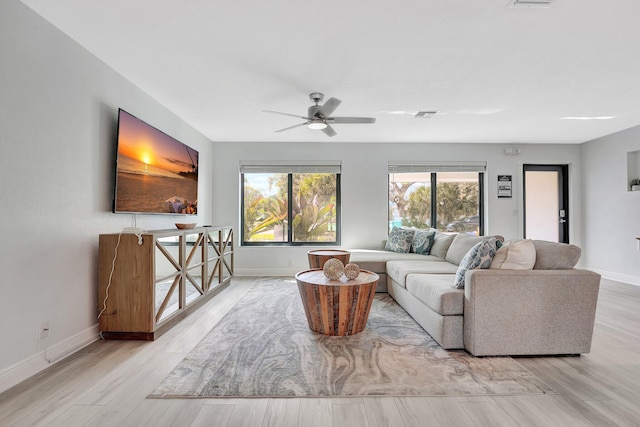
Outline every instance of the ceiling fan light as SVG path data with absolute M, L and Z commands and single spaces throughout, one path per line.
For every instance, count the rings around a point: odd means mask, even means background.
M 314 120 L 313 120 L 308 124 L 308 128 L 310 129 L 317 130 L 321 130 L 327 128 L 327 124 L 322 120 L 318 119 Z

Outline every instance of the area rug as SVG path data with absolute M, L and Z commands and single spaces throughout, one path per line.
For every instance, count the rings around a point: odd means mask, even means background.
M 334 337 L 317 334 L 309 330 L 296 284 L 293 279 L 271 278 L 258 281 L 227 314 L 162 382 L 149 397 L 162 398 L 191 397 L 196 398 L 237 397 L 404 396 L 450 396 L 536 394 L 553 393 L 552 389 L 510 357 L 475 358 L 464 351 L 445 351 L 396 303 L 386 294 L 376 294 L 365 331 L 352 336 Z

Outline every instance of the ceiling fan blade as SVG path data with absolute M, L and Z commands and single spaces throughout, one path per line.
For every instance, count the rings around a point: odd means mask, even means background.
M 332 97 L 325 102 L 324 105 L 319 108 L 316 114 L 322 115 L 324 117 L 329 117 L 341 103 L 342 101 L 338 99 Z
M 373 118 L 359 117 L 329 117 L 331 118 L 327 118 L 327 122 L 334 123 L 342 123 L 340 124 L 349 123 L 353 124 L 356 123 L 375 123 L 377 119 Z
M 277 132 L 281 132 L 285 131 L 298 127 L 304 126 L 308 124 L 308 122 L 304 122 L 304 123 L 297 124 L 289 127 L 274 131 Z
M 294 117 L 306 120 L 310 120 L 310 118 L 303 116 L 292 114 L 286 113 L 270 110 L 262 110 L 262 112 L 266 112 L 276 114 Z
M 321 130 L 328 136 L 331 137 L 336 136 L 337 134 L 333 128 L 331 126 L 327 125 L 327 127 Z

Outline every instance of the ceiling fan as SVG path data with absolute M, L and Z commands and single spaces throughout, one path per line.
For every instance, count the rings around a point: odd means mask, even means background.
M 356 117 L 330 117 L 337 107 L 340 105 L 342 101 L 333 97 L 328 99 L 323 105 L 318 105 L 324 98 L 324 94 L 315 92 L 309 95 L 310 99 L 316 104 L 309 107 L 307 116 L 303 116 L 275 111 L 269 110 L 262 110 L 265 112 L 295 117 L 306 120 L 299 124 L 275 131 L 280 132 L 292 129 L 297 127 L 306 126 L 310 129 L 322 130 L 327 136 L 331 137 L 337 134 L 330 124 L 348 124 L 375 123 L 376 118 Z

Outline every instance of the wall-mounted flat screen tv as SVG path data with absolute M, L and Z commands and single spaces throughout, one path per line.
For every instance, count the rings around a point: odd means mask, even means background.
M 123 110 L 119 108 L 117 134 L 116 179 L 113 211 L 117 213 L 137 213 L 182 214 L 195 215 L 197 211 L 198 169 L 198 152 L 188 146 Z

